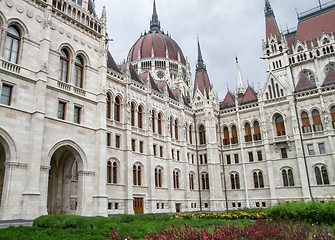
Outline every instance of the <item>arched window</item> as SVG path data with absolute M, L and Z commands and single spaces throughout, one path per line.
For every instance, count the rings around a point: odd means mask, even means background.
M 172 139 L 173 135 L 173 121 L 171 116 L 170 121 L 170 136 Z
M 160 168 L 155 168 L 155 187 L 162 187 L 162 169 Z
M 155 132 L 155 126 L 156 128 L 155 121 L 155 111 L 152 111 L 152 131 Z
M 131 125 L 134 126 L 135 126 L 135 104 L 133 103 L 131 103 Z
M 114 120 L 119 122 L 120 120 L 120 98 L 118 97 L 115 98 L 114 109 Z
M 195 174 L 191 173 L 189 175 L 189 184 L 190 190 L 194 190 L 194 175 Z
M 83 86 L 83 72 L 84 66 L 83 61 L 81 57 L 77 56 L 76 58 L 75 67 L 74 84 L 76 86 L 80 88 L 84 87 Z
M 248 123 L 246 123 L 245 126 L 245 142 L 249 142 L 252 141 L 251 130 L 250 124 Z
M 264 188 L 264 186 L 263 175 L 261 171 L 257 172 L 254 172 L 253 174 L 254 184 L 254 188 Z
M 107 164 L 107 183 L 112 183 L 112 166 L 111 161 L 108 161 Z
M 189 143 L 192 144 L 193 144 L 192 131 L 192 126 L 189 126 Z
M 205 128 L 203 125 L 202 125 L 199 127 L 199 140 L 200 144 L 206 144 Z
M 133 167 L 133 185 L 141 186 L 141 166 L 137 164 L 136 163 Z
M 335 128 L 335 107 L 333 107 L 331 108 L 331 112 L 332 124 L 334 130 Z
M 175 189 L 179 189 L 179 172 L 178 170 L 174 170 L 173 173 L 173 181 L 174 187 Z
M 308 133 L 312 132 L 309 120 L 308 114 L 305 112 L 303 112 L 301 116 L 302 120 L 302 129 L 303 133 Z
M 208 173 L 202 173 L 201 176 L 202 189 L 204 190 L 208 190 L 209 188 L 209 180 Z
M 178 129 L 178 122 L 179 121 L 175 120 L 175 126 L 174 124 L 175 132 L 175 138 L 178 139 L 179 138 Z
M 19 47 L 20 49 L 21 36 L 20 31 L 15 27 L 12 26 L 8 28 L 6 41 L 5 45 L 4 56 L 4 60 L 15 63 L 18 63 Z
M 256 121 L 254 123 L 254 140 L 256 141 L 261 140 L 260 128 L 259 123 L 260 122 Z
M 315 109 L 312 113 L 313 119 L 313 128 L 315 132 L 322 131 L 323 129 L 320 116 L 319 112 L 316 110 Z
M 63 82 L 68 82 L 68 76 L 69 60 L 69 55 L 66 50 L 62 49 L 61 52 L 59 66 L 59 77 L 58 79 Z
M 138 128 L 143 128 L 143 121 L 142 123 L 143 119 L 143 110 L 142 106 L 139 106 L 138 109 Z
M 239 174 L 237 173 L 233 174 L 230 175 L 231 185 L 231 189 L 240 189 Z
M 281 136 L 286 135 L 285 130 L 284 121 L 282 116 L 280 115 L 278 116 L 277 116 L 275 120 L 276 124 L 277 136 Z
M 106 103 L 107 101 L 106 108 L 106 116 L 109 120 L 111 117 L 111 97 L 109 93 L 107 93 Z
M 113 162 L 113 166 L 112 177 L 112 181 L 113 183 L 117 183 L 117 163 L 115 162 Z
M 292 169 L 283 169 L 282 171 L 283 185 L 286 186 L 293 186 L 295 185 L 294 182 L 293 172 Z
M 161 134 L 162 134 L 162 115 L 160 112 L 158 115 L 158 133 Z
M 237 130 L 236 126 L 234 124 L 232 127 L 232 134 L 231 143 L 233 144 L 237 144 L 238 143 Z
M 224 140 L 224 145 L 229 145 L 230 144 L 230 140 L 228 127 L 224 127 L 224 138 L 223 142 Z
M 329 180 L 327 170 L 328 169 L 324 166 L 321 167 L 321 173 L 320 171 L 320 167 L 318 166 L 317 165 L 314 169 L 316 178 L 317 185 L 327 185 L 329 184 Z

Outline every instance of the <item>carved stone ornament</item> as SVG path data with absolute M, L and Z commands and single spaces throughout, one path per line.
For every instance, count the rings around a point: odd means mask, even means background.
M 52 168 L 50 166 L 42 165 L 40 167 L 40 171 L 48 171 Z
M 39 15 L 36 16 L 36 21 L 39 23 L 41 23 L 42 19 L 43 18 Z
M 90 43 L 87 44 L 87 45 L 90 50 L 92 48 L 92 44 Z
M 82 38 L 81 40 L 81 44 L 84 45 L 85 45 L 86 42 L 85 39 Z
M 76 35 L 74 35 L 74 39 L 77 43 L 79 39 L 80 38 Z
M 98 46 L 95 45 L 94 48 L 95 51 L 98 52 Z
M 95 172 L 89 171 L 78 171 L 78 175 L 87 176 L 95 176 Z
M 12 0 L 6 0 L 6 5 L 10 8 L 14 7 L 12 6 L 14 5 Z
M 24 163 L 12 162 L 6 162 L 5 164 L 5 168 L 12 168 L 23 169 L 27 169 L 28 165 Z
M 33 12 L 29 10 L 28 9 L 26 13 L 29 18 L 32 18 L 33 16 Z
M 66 32 L 67 37 L 70 38 L 71 38 L 72 35 L 71 32 Z
M 22 13 L 23 11 L 24 10 L 22 6 L 18 5 L 17 4 L 16 8 L 19 13 Z
M 59 29 L 59 33 L 62 34 L 64 33 L 64 28 L 60 27 Z

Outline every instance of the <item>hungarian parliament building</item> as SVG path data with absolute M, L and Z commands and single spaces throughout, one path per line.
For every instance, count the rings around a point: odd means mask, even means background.
M 327 201 L 335 196 L 335 41 L 334 36 L 335 3 L 328 3 L 298 15 L 298 26 L 294 31 L 280 32 L 269 0 L 265 0 L 266 37 L 262 45 L 266 74 L 265 85 L 256 89 L 245 85 L 236 58 L 237 78 L 234 92 L 228 91 L 221 102 L 209 78 L 198 39 L 198 59 L 196 63 L 189 64 L 181 48 L 171 36 L 162 30 L 154 0 L 149 31 L 141 35 L 130 48 L 125 63 L 118 66 L 108 50 L 107 13 L 105 6 L 99 18 L 92 0 L 0 0 L 0 209 L 0 220 L 33 219 L 41 215 L 54 214 L 61 215 L 106 216 L 114 214 L 163 213 L 210 211 L 216 212 L 246 208 L 265 208 L 283 202 L 306 201 Z M 195 67 L 192 78 L 191 69 Z

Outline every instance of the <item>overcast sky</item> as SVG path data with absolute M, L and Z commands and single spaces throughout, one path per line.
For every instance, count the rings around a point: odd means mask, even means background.
M 173 39 L 178 43 L 191 66 L 193 83 L 197 54 L 197 34 L 199 37 L 203 58 L 206 64 L 209 77 L 221 100 L 225 97 L 228 84 L 230 90 L 236 89 L 236 69 L 235 56 L 238 56 L 244 82 L 254 85 L 256 92 L 260 83 L 262 89 L 266 78 L 264 61 L 260 59 L 262 55 L 262 39 L 265 39 L 265 33 L 264 0 L 156 0 L 157 11 L 162 29 L 170 34 Z M 95 0 L 97 14 L 101 17 L 102 7 L 106 5 L 108 30 L 109 37 L 115 40 L 109 44 L 109 50 L 117 63 L 121 63 L 127 56 L 130 49 L 144 31 L 149 29 L 153 8 L 153 0 Z M 273 9 L 275 14 L 278 26 L 281 30 L 296 27 L 298 22 L 296 12 L 300 13 L 318 6 L 320 0 L 270 0 Z M 321 0 L 322 4 L 335 0 Z

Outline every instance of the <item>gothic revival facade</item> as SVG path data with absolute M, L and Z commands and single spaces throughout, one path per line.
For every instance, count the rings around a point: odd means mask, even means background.
M 191 77 L 191 67 L 178 44 L 168 34 L 163 32 L 157 14 L 155 0 L 149 31 L 143 34 L 130 49 L 125 64 L 118 66 L 107 48 L 106 10 L 98 17 L 92 0 L 1 0 L 0 5 L 0 93 L 0 219 L 30 219 L 47 214 L 62 214 L 95 215 L 199 211 L 224 211 L 229 209 L 265 207 L 284 201 L 295 201 L 317 199 L 324 201 L 335 195 L 335 153 L 334 149 L 335 127 L 335 68 L 333 24 L 335 5 L 329 4 L 299 16 L 299 25 L 295 31 L 280 33 L 269 1 L 265 0 L 266 37 L 263 47 L 267 76 L 266 84 L 256 92 L 252 87 L 244 85 L 238 62 L 236 92 L 228 92 L 223 101 L 219 100 L 211 85 L 198 41 L 198 58 L 193 84 Z

